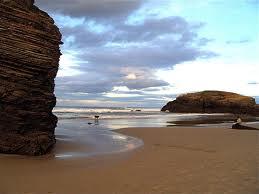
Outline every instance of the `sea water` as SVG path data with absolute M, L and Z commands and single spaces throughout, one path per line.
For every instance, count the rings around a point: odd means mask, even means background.
M 56 107 L 53 111 L 55 115 L 59 118 L 59 126 L 67 125 L 72 125 L 76 122 L 80 127 L 87 128 L 91 125 L 96 125 L 96 128 L 112 130 L 121 128 L 136 127 L 164 127 L 176 125 L 179 125 L 179 121 L 205 121 L 199 124 L 208 124 L 219 123 L 233 123 L 236 119 L 234 115 L 230 114 L 199 114 L 181 113 L 183 114 L 175 113 L 169 113 L 161 112 L 159 108 L 133 108 L 113 107 L 109 108 L 105 107 Z M 99 116 L 98 120 L 95 119 L 95 116 Z M 184 122 L 180 123 L 184 125 Z

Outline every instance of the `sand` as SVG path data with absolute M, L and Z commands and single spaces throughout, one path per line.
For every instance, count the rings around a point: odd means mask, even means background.
M 259 131 L 246 131 L 216 128 L 130 128 L 117 131 L 130 136 L 141 138 L 144 142 L 144 146 L 133 151 L 125 153 L 89 158 L 81 157 L 61 160 L 48 157 L 39 158 L 15 157 L 0 157 L 0 194 L 18 194 L 22 193 L 33 194 L 45 194 L 49 193 L 66 194 L 160 194 L 243 194 L 258 194 L 259 190 L 257 186 L 259 183 L 258 175 L 259 169 L 258 157 L 259 153 Z

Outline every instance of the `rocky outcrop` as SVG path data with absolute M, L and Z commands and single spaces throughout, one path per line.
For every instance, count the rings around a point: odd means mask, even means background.
M 236 123 L 232 125 L 232 129 L 246 130 L 259 130 L 259 129 L 253 127 L 237 124 L 239 123 Z
M 60 54 L 59 46 L 61 43 L 61 35 L 52 18 L 46 13 L 37 8 L 34 4 L 34 0 L 0 0 L 0 152 L 14 154 L 38 155 L 45 154 L 55 143 L 55 137 L 54 132 L 58 118 L 52 114 L 52 110 L 55 105 L 56 101 L 54 94 L 54 79 L 57 73 Z
M 259 105 L 258 104 L 256 105 L 255 106 L 253 115 L 255 115 L 259 116 Z
M 219 91 L 202 91 L 204 92 L 191 93 L 185 94 L 178 97 L 175 100 L 168 103 L 163 107 L 161 111 L 165 111 L 181 113 L 227 113 L 242 114 L 259 115 L 259 108 L 256 104 L 255 99 L 251 97 L 241 95 L 234 93 Z

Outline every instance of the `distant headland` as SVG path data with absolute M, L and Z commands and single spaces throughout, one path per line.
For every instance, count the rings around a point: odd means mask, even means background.
M 176 100 L 168 102 L 160 111 L 167 111 L 177 113 L 226 113 L 241 114 L 245 114 L 257 116 L 259 115 L 259 105 L 257 105 L 255 99 L 251 97 L 238 94 L 230 92 L 218 91 L 204 91 L 200 92 L 183 94 L 176 98 Z

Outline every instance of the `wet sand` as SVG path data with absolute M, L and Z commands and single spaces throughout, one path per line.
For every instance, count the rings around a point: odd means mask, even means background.
M 48 193 L 65 194 L 160 194 L 258 194 L 259 176 L 258 178 L 259 168 L 258 158 L 259 152 L 259 131 L 234 130 L 230 129 L 212 128 L 130 128 L 118 130 L 118 132 L 127 135 L 139 138 L 144 141 L 144 146 L 133 151 L 124 153 L 93 157 L 75 157 L 67 159 L 59 159 L 48 156 L 39 158 L 17 157 L 0 157 L 0 194 L 18 194 L 22 193 L 35 194 L 44 194 Z

